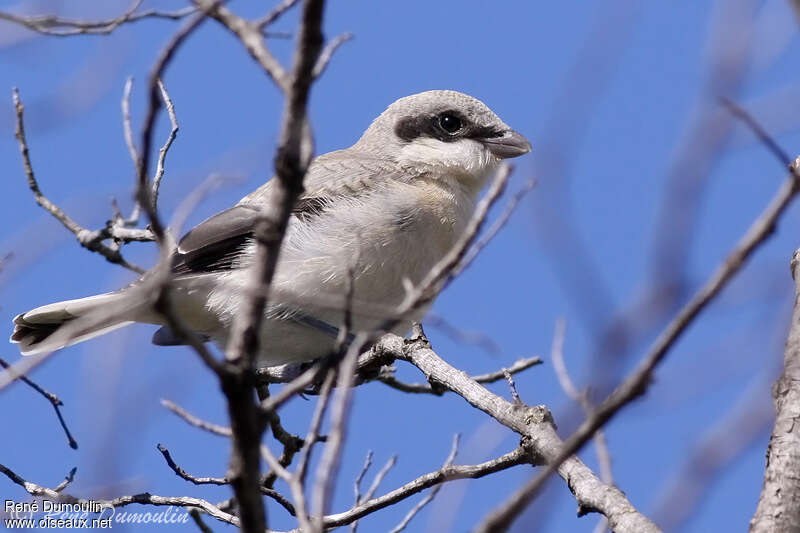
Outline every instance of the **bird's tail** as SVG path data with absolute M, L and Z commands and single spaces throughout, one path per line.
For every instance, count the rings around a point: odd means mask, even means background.
M 49 352 L 87 340 L 127 325 L 134 321 L 135 309 L 125 309 L 126 294 L 122 292 L 113 292 L 84 298 L 59 302 L 39 307 L 16 316 L 13 321 L 15 326 L 10 341 L 18 344 L 22 355 L 31 355 Z

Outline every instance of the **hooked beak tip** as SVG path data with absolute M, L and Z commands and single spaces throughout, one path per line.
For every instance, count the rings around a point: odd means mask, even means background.
M 502 159 L 517 157 L 525 154 L 531 151 L 531 144 L 523 135 L 513 130 L 509 130 L 501 136 L 481 139 L 481 141 L 489 150 L 494 155 Z

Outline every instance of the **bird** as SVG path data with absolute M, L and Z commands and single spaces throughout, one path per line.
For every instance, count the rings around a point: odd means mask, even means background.
M 410 284 L 417 285 L 462 236 L 475 209 L 481 191 L 505 159 L 524 155 L 532 149 L 528 139 L 505 124 L 483 101 L 454 90 L 430 90 L 398 99 L 379 115 L 351 147 L 317 156 L 310 162 L 303 182 L 304 190 L 294 206 L 280 250 L 260 330 L 257 361 L 263 367 L 314 360 L 332 351 L 347 307 L 352 331 L 374 331 L 401 304 Z M 260 213 L 271 208 L 276 190 L 273 178 L 231 207 L 203 221 L 183 236 L 171 258 L 170 300 L 176 313 L 189 330 L 225 350 L 235 318 L 242 308 L 248 272 L 255 254 L 254 225 Z M 117 291 L 43 306 L 15 316 L 12 340 L 24 355 L 49 352 L 80 342 L 135 322 L 160 325 L 151 342 L 163 346 L 185 344 L 146 299 L 130 297 L 148 278 L 147 272 L 139 281 Z M 403 316 L 390 331 L 402 334 L 423 317 L 430 304 Z M 63 326 L 86 318 L 87 326 L 68 329 Z

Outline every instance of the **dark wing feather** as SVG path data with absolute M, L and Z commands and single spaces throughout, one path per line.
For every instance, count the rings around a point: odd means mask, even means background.
M 258 213 L 257 209 L 246 205 L 237 205 L 209 218 L 188 232 L 180 242 L 173 260 L 173 271 L 177 274 L 205 273 L 231 269 L 235 260 L 247 246 L 252 238 L 253 224 Z

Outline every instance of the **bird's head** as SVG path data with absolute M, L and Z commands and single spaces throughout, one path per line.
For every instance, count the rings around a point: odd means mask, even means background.
M 354 147 L 386 157 L 405 167 L 416 167 L 435 174 L 450 176 L 476 184 L 481 184 L 502 159 L 515 157 L 528 153 L 532 147 L 527 139 L 506 124 L 482 102 L 466 94 L 449 90 L 434 90 L 408 96 L 395 101 L 375 120 Z

